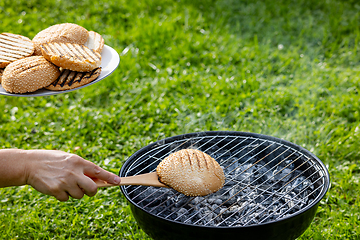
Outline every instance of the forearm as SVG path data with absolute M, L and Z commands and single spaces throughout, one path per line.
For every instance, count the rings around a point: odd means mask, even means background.
M 0 187 L 19 186 L 26 184 L 26 158 L 27 154 L 26 150 L 16 149 L 0 149 Z

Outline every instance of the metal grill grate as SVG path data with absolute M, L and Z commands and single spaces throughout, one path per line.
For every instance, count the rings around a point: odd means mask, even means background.
M 158 142 L 147 151 L 137 155 L 135 160 L 128 167 L 124 176 L 130 176 L 155 171 L 157 165 L 171 153 L 186 148 L 196 148 L 212 156 L 224 169 L 226 180 L 224 187 L 216 193 L 203 197 L 188 197 L 171 189 L 139 186 L 123 186 L 123 191 L 127 193 L 135 205 L 154 215 L 165 219 L 192 225 L 227 227 L 247 226 L 275 221 L 296 214 L 316 200 L 325 187 L 325 171 L 315 159 L 285 141 L 281 141 L 250 136 L 225 135 L 204 136 L 200 135 L 189 138 Z

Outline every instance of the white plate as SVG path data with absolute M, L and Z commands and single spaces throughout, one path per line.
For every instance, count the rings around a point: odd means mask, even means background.
M 14 96 L 21 97 L 26 97 L 45 96 L 58 94 L 65 93 L 73 91 L 89 86 L 98 82 L 102 80 L 108 76 L 118 67 L 120 60 L 120 58 L 117 52 L 112 48 L 106 45 L 105 44 L 102 53 L 101 52 L 102 59 L 101 67 L 102 67 L 100 75 L 97 79 L 87 84 L 77 88 L 63 91 L 54 91 L 43 89 L 41 89 L 31 93 L 22 94 L 18 94 L 10 93 L 4 90 L 0 83 L 0 95 Z

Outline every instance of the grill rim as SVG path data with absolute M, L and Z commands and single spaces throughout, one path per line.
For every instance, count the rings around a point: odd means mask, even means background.
M 314 160 L 318 166 L 324 173 L 324 187 L 312 202 L 300 210 L 290 216 L 284 217 L 280 219 L 268 222 L 244 226 L 217 226 L 197 225 L 176 221 L 159 216 L 146 210 L 135 202 L 129 195 L 125 187 L 127 186 L 120 186 L 121 191 L 127 200 L 135 207 L 136 207 L 145 213 L 149 214 L 153 217 L 162 219 L 162 220 L 171 222 L 171 223 L 203 228 L 214 229 L 238 229 L 251 228 L 279 223 L 288 220 L 312 210 L 316 213 L 313 208 L 317 209 L 320 202 L 327 192 L 330 186 L 330 176 L 328 170 L 322 161 L 315 155 L 308 150 L 296 144 L 283 139 L 267 135 L 249 132 L 235 131 L 205 131 L 201 132 L 196 132 L 178 135 L 165 138 L 149 144 L 146 146 L 141 148 L 129 157 L 122 166 L 119 172 L 119 177 L 124 177 L 133 163 L 137 160 L 138 156 L 142 156 L 143 153 L 157 146 L 166 144 L 183 139 L 192 139 L 195 137 L 223 136 L 250 137 L 264 140 L 271 141 L 291 147 L 312 160 Z

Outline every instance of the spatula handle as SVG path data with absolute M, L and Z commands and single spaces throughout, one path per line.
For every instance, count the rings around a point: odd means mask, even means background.
M 151 172 L 153 173 L 149 173 L 132 176 L 119 178 L 121 179 L 120 184 L 116 185 L 117 184 L 111 184 L 104 181 L 99 180 L 95 180 L 96 183 L 98 187 L 108 187 L 113 186 L 132 185 L 152 186 L 157 187 L 167 187 L 166 185 L 162 183 L 158 180 L 158 176 L 156 172 Z

